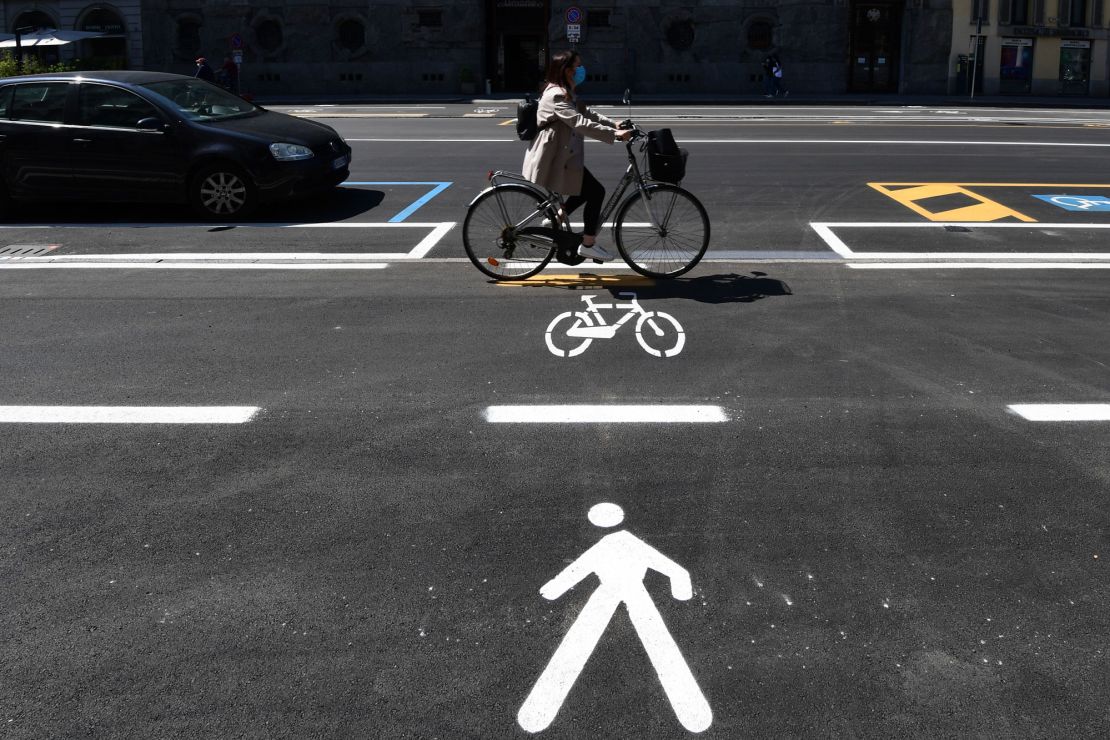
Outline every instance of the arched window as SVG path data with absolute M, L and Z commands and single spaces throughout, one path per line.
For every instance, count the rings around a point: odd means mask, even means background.
M 750 23 L 747 30 L 747 44 L 750 49 L 764 51 L 773 47 L 773 26 L 770 21 L 763 19 L 759 19 Z
M 175 42 L 175 50 L 180 57 L 192 61 L 201 50 L 201 34 L 202 22 L 194 16 L 184 16 L 177 19 Z
M 254 33 L 259 47 L 265 52 L 271 53 L 280 49 L 284 43 L 282 25 L 277 20 L 271 19 L 265 19 L 254 26 Z
M 44 28 L 56 28 L 57 24 L 50 15 L 42 11 L 36 10 L 30 10 L 17 15 L 14 21 L 12 27 L 13 32 L 18 29 L 32 28 L 36 30 Z
M 127 69 L 127 29 L 121 14 L 113 8 L 101 4 L 90 8 L 79 16 L 76 28 L 80 31 L 103 34 L 100 37 L 86 40 L 81 43 L 80 56 L 84 67 L 96 69 Z
M 366 29 L 361 20 L 351 18 L 340 21 L 337 27 L 337 33 L 338 43 L 340 47 L 350 52 L 354 52 L 360 49 L 365 45 L 366 33 Z

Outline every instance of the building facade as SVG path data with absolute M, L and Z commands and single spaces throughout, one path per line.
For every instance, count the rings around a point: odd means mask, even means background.
M 950 92 L 970 95 L 974 92 L 993 94 L 1106 97 L 1110 92 L 1110 31 L 1103 0 L 954 0 Z
M 236 47 L 242 52 L 242 91 L 258 94 L 480 94 L 534 91 L 544 64 L 553 52 L 571 45 L 567 26 L 578 25 L 578 47 L 587 62 L 590 90 L 606 94 L 629 87 L 640 93 L 754 94 L 762 91 L 762 59 L 774 53 L 783 65 L 789 90 L 805 93 L 944 93 L 952 86 L 952 30 L 965 31 L 954 19 L 952 4 L 969 0 L 644 0 L 599 0 L 574 4 L 552 0 L 186 0 L 120 0 L 116 4 L 49 1 L 4 2 L 4 24 L 10 29 L 21 14 L 39 12 L 66 29 L 98 25 L 88 20 L 90 13 L 114 13 L 114 55 L 131 67 L 191 73 L 198 54 L 219 62 Z M 59 50 L 60 58 L 73 58 L 93 52 L 77 45 Z
M 61 60 L 81 59 L 87 68 L 141 68 L 145 66 L 141 4 L 139 0 L 119 0 L 113 3 L 93 2 L 89 0 L 4 0 L 0 5 L 0 30 L 11 34 L 17 29 L 31 29 L 48 28 L 101 33 L 101 37 L 59 46 L 36 48 L 25 52 L 39 58 L 45 63 L 54 63 Z

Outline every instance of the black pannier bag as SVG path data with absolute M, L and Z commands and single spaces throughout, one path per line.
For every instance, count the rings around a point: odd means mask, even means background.
M 662 182 L 677 184 L 684 178 L 688 154 L 687 150 L 679 148 L 669 127 L 657 130 L 649 131 L 647 147 L 648 174 L 651 179 Z
M 537 121 L 539 102 L 533 99 L 531 95 L 527 95 L 525 101 L 518 103 L 516 126 L 518 138 L 523 141 L 530 141 L 534 140 L 540 128 Z

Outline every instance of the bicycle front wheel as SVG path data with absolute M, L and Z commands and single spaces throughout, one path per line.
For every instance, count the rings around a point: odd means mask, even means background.
M 615 242 L 623 258 L 634 270 L 649 277 L 664 278 L 676 277 L 692 269 L 704 255 L 710 241 L 710 223 L 704 207 L 691 193 L 677 186 L 657 184 L 633 193 L 622 205 L 613 224 Z
M 463 226 L 463 244 L 468 257 L 479 270 L 496 280 L 524 279 L 539 272 L 551 259 L 555 251 L 554 243 L 550 240 L 519 234 L 521 230 L 530 227 L 539 227 L 545 217 L 557 224 L 557 217 L 549 210 L 542 210 L 543 201 L 533 190 L 522 186 L 505 185 L 492 188 L 477 198 L 468 210 Z

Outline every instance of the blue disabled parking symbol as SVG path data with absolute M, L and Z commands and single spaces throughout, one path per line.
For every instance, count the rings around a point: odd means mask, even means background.
M 1102 195 L 1035 195 L 1035 197 L 1065 210 L 1076 212 L 1110 212 L 1110 196 Z

